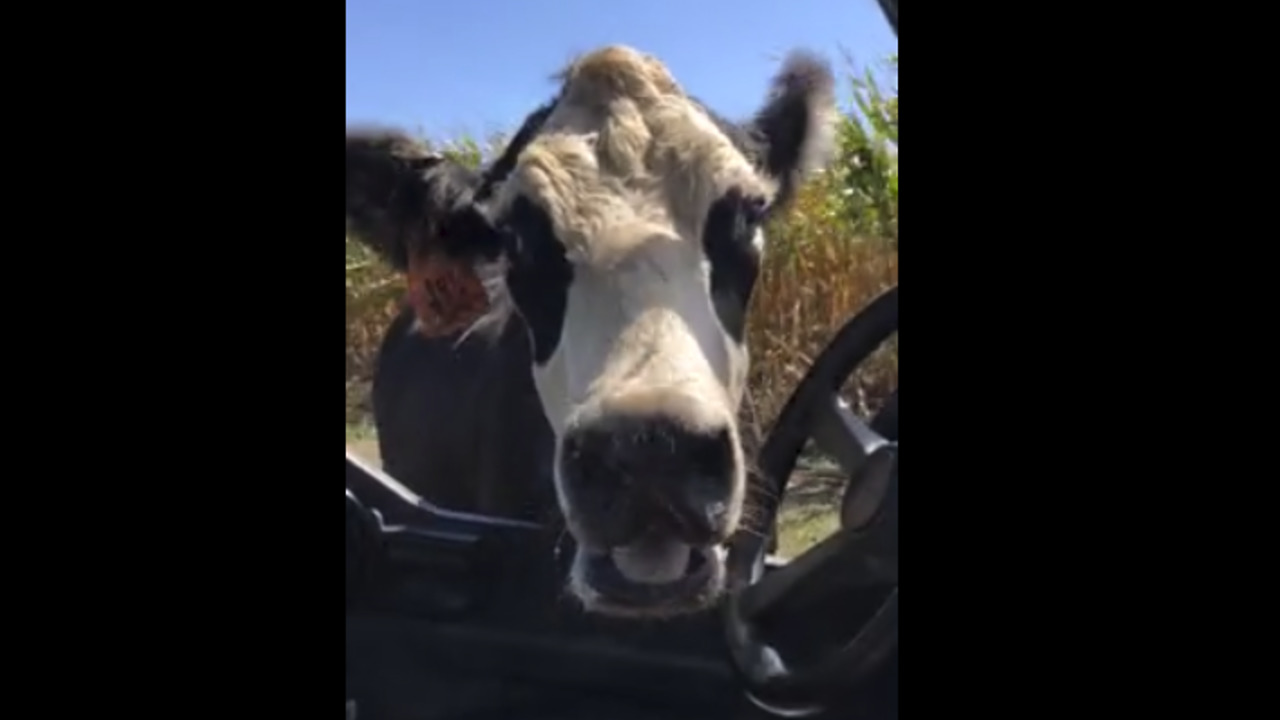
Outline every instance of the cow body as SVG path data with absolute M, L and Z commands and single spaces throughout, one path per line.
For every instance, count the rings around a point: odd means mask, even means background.
M 532 383 L 527 336 L 517 324 L 507 327 L 496 341 L 472 336 L 459 343 L 459 334 L 431 339 L 414 330 L 415 314 L 406 306 L 386 330 L 376 363 L 372 391 L 374 418 L 384 471 L 431 502 L 448 509 L 530 520 L 545 520 L 555 507 L 552 473 L 554 440 Z

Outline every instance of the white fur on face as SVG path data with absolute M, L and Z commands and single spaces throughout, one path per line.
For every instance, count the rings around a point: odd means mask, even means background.
M 562 99 L 520 157 L 494 203 L 499 213 L 521 194 L 547 213 L 575 271 L 558 346 L 549 362 L 533 371 L 547 416 L 559 437 L 569 425 L 610 410 L 610 404 L 646 389 L 660 388 L 693 398 L 686 422 L 696 426 L 734 427 L 738 379 L 745 376 L 746 355 L 720 325 L 711 301 L 707 262 L 702 247 L 703 225 L 711 204 L 731 188 L 770 198 L 777 186 L 761 174 L 697 105 L 689 100 L 658 61 L 626 48 L 607 48 L 580 59 L 567 72 Z
M 579 268 L 571 287 L 557 356 L 564 356 L 560 367 L 572 414 L 605 410 L 592 405 L 653 388 L 679 390 L 708 404 L 708 418 L 686 418 L 694 427 L 726 422 L 725 393 L 732 375 L 733 343 L 720 326 L 710 299 L 709 282 L 695 247 L 677 238 L 655 237 L 652 246 L 641 248 L 605 272 L 593 267 Z
M 653 240 L 657 247 L 644 247 L 604 272 L 592 267 L 578 268 L 570 291 L 559 344 L 547 364 L 533 369 L 535 383 L 556 437 L 562 439 L 567 429 L 617 411 L 640 409 L 656 388 L 690 399 L 663 411 L 677 414 L 691 428 L 727 427 L 736 434 L 735 412 L 745 384 L 746 352 L 723 331 L 711 302 L 708 277 L 695 246 L 672 237 Z M 570 510 L 561 486 L 558 448 L 555 477 L 562 510 Z

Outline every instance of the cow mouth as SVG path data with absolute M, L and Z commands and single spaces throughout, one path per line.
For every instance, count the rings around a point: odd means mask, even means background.
M 721 548 L 711 546 L 694 546 L 674 540 L 647 538 L 609 551 L 584 551 L 579 556 L 577 579 L 578 593 L 590 609 L 606 614 L 625 615 L 663 615 L 695 611 L 709 605 L 723 585 L 724 567 Z

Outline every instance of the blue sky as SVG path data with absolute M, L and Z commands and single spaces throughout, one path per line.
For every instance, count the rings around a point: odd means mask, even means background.
M 513 130 L 520 120 L 555 91 L 549 77 L 575 54 L 604 44 L 625 43 L 663 59 L 682 86 L 728 117 L 745 117 L 761 102 L 780 55 L 794 47 L 807 47 L 828 55 L 839 71 L 843 66 L 842 47 L 860 64 L 872 63 L 897 50 L 897 41 L 873 0 L 346 0 L 346 111 L 348 123 L 374 123 L 425 132 L 435 139 Z

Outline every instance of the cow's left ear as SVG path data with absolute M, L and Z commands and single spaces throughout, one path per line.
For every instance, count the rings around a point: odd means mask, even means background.
M 421 143 L 398 131 L 373 128 L 348 130 L 346 137 L 346 212 L 348 229 L 355 238 L 370 247 L 399 270 L 405 271 L 412 255 L 419 251 L 425 233 L 442 219 L 475 182 L 474 174 L 436 154 L 432 153 Z
M 752 122 L 753 133 L 762 143 L 761 159 L 764 171 L 779 181 L 779 195 L 775 202 L 785 203 L 805 177 L 830 163 L 834 152 L 835 125 L 838 117 L 834 91 L 834 77 L 829 64 L 819 56 L 803 51 L 793 51 L 785 60 L 780 71 L 773 80 L 769 98 Z

